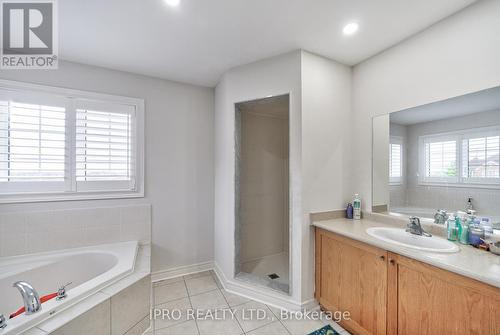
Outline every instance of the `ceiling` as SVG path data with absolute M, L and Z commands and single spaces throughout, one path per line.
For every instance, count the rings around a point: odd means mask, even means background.
M 205 86 L 214 86 L 222 74 L 230 68 L 301 48 L 316 53 L 349 65 L 354 65 L 372 56 L 471 4 L 476 0 L 255 0 L 182 0 L 178 7 L 173 8 L 166 5 L 165 0 L 59 0 L 59 53 L 61 59 Z M 342 27 L 350 21 L 357 21 L 360 26 L 359 32 L 352 36 L 342 36 Z
M 445 119 L 472 114 L 488 111 L 500 110 L 500 87 L 489 89 L 461 96 L 421 106 L 408 109 L 398 112 L 390 114 L 390 122 L 406 126 L 409 125 Z

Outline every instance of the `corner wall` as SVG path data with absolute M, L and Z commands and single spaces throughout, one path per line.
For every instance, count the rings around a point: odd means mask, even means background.
M 222 272 L 222 278 L 233 284 L 233 289 L 237 285 L 234 280 L 235 266 L 235 113 L 235 103 L 290 93 L 289 115 L 290 119 L 290 200 L 291 207 L 290 218 L 290 225 L 292 240 L 290 247 L 291 256 L 293 260 L 291 282 L 292 296 L 288 297 L 276 295 L 278 300 L 291 304 L 300 304 L 301 298 L 300 285 L 301 252 L 299 248 L 301 239 L 300 233 L 301 225 L 301 183 L 300 168 L 301 145 L 300 140 L 301 116 L 300 51 L 295 51 L 286 54 L 235 68 L 225 73 L 216 88 L 215 93 L 215 239 L 215 261 L 218 272 Z
M 345 176 L 349 172 L 348 157 L 352 155 L 349 131 L 351 120 L 351 68 L 321 56 L 301 51 L 302 125 L 302 224 L 302 302 L 312 301 L 314 293 L 314 230 L 310 225 L 309 214 L 313 212 L 322 212 L 345 208 L 346 202 L 352 197 L 351 188 Z
M 233 69 L 225 74 L 216 89 L 215 144 L 215 242 L 215 259 L 217 270 L 230 285 L 230 289 L 240 289 L 240 293 L 252 294 L 246 286 L 244 291 L 234 279 L 235 196 L 235 103 L 275 95 L 290 93 L 290 207 L 291 242 L 290 247 L 292 272 L 291 277 L 291 297 L 276 296 L 271 294 L 264 296 L 252 295 L 257 299 L 276 298 L 267 302 L 290 308 L 297 308 L 314 304 L 314 236 L 309 219 L 310 212 L 326 211 L 343 208 L 350 195 L 350 188 L 344 177 L 347 172 L 350 143 L 348 135 L 350 119 L 351 85 L 351 69 L 334 61 L 303 51 L 296 51 Z
M 354 67 L 353 72 L 353 111 L 354 123 L 351 137 L 355 145 L 350 163 L 352 169 L 349 178 L 355 192 L 359 192 L 363 199 L 363 208 L 370 211 L 372 202 L 371 187 L 372 183 L 371 172 L 372 142 L 372 117 L 461 95 L 500 85 L 500 21 L 497 16 L 500 11 L 500 0 L 485 0 L 477 3 L 429 28 L 421 33 Z

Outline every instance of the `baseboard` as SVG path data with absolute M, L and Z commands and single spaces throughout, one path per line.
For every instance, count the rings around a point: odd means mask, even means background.
M 190 265 L 182 266 L 154 272 L 152 274 L 152 282 L 155 282 L 171 278 L 209 270 L 212 270 L 214 267 L 214 261 L 209 261 L 207 262 L 199 263 Z

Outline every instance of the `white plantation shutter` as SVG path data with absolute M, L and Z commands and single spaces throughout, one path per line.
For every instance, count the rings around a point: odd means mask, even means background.
M 25 96 L 16 92 L 2 91 L 0 93 L 0 194 L 5 193 L 53 191 L 64 191 L 67 186 L 66 182 L 67 162 L 66 133 L 66 103 L 64 99 L 42 97 L 38 95 Z M 37 100 L 41 103 L 32 103 Z
M 437 141 L 435 142 L 429 142 L 425 144 L 425 176 L 430 177 L 445 178 L 457 176 L 457 141 Z
M 76 104 L 76 176 L 77 190 L 130 190 L 134 188 L 135 178 L 133 129 L 135 120 L 135 108 L 131 106 L 98 102 L 85 100 L 79 100 Z
M 390 158 L 389 162 L 390 162 L 389 166 L 390 172 L 389 170 L 390 183 L 400 183 L 402 178 L 402 144 L 398 143 L 390 143 L 389 147 L 390 151 Z
M 483 187 L 490 187 L 500 185 L 500 126 L 491 126 L 493 127 L 474 128 L 443 134 L 424 136 L 420 138 L 420 181 L 426 183 L 474 184 Z
M 144 102 L 138 99 L 41 86 L 0 80 L 0 203 L 76 199 L 92 199 L 143 196 L 143 148 Z
M 490 132 L 492 136 L 478 137 L 473 136 L 462 140 L 463 170 L 463 178 L 468 182 L 500 183 L 500 129 Z

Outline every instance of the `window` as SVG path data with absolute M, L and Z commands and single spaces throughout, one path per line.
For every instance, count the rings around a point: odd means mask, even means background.
M 420 138 L 420 182 L 426 184 L 441 183 L 462 185 L 469 184 L 483 185 L 500 184 L 500 166 L 499 161 L 500 139 L 500 127 L 483 128 L 471 129 L 462 131 L 438 135 L 424 136 Z
M 432 178 L 453 178 L 457 176 L 457 164 L 456 145 L 456 141 L 440 141 L 436 142 L 429 142 L 425 144 L 425 177 Z
M 500 135 L 495 136 L 475 137 L 467 138 L 462 140 L 462 153 L 464 158 L 463 169 L 463 177 L 465 182 L 486 183 L 498 183 L 500 180 L 499 156 L 500 142 Z
M 135 99 L 10 82 L 0 80 L 0 202 L 36 201 L 143 196 L 142 174 L 143 118 L 143 101 Z
M 397 137 L 390 137 L 389 152 L 390 157 L 389 161 L 390 163 L 389 166 L 389 177 L 391 185 L 397 185 L 401 184 L 403 175 L 403 158 L 402 139 Z

